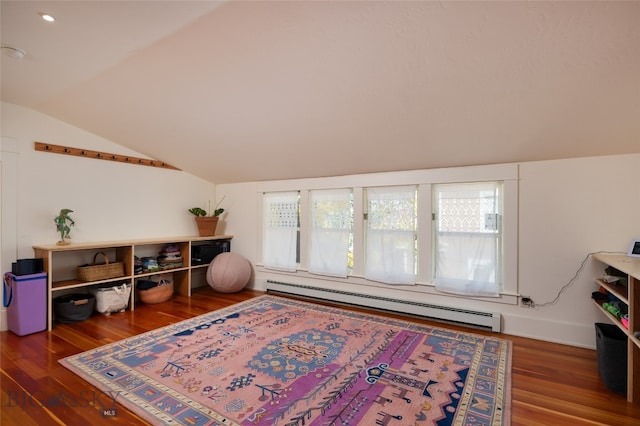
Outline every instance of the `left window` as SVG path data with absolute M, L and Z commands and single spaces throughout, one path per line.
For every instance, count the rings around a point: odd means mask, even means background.
M 297 266 L 299 231 L 299 191 L 294 191 L 265 193 L 263 199 L 263 258 L 264 266 L 271 269 L 290 271 L 295 271 Z

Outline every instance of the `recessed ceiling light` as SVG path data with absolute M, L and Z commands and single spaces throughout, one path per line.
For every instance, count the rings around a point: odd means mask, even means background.
M 39 15 L 40 15 L 42 19 L 48 22 L 54 22 L 55 20 L 55 19 L 52 15 L 44 13 L 40 13 Z

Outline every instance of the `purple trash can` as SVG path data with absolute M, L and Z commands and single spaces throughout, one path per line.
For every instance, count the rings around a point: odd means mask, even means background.
M 34 274 L 17 276 L 12 273 L 5 273 L 4 278 L 3 299 L 3 303 L 7 313 L 7 325 L 9 330 L 20 336 L 42 331 L 47 328 L 47 272 Z

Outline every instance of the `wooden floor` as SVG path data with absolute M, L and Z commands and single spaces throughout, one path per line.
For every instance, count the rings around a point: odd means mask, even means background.
M 95 315 L 83 322 L 72 324 L 56 324 L 52 332 L 42 332 L 20 337 L 10 332 L 0 332 L 0 380 L 1 388 L 0 425 L 56 425 L 147 424 L 123 407 L 119 407 L 116 417 L 106 418 L 102 417 L 102 408 L 113 406 L 108 396 L 91 386 L 59 364 L 59 359 L 264 294 L 249 290 L 234 294 L 219 294 L 206 287 L 197 290 L 191 298 L 175 296 L 172 301 L 155 305 L 138 305 L 135 310 L 109 316 Z M 596 351 L 494 333 L 495 336 L 511 340 L 513 345 L 512 404 L 512 425 L 640 425 L 640 406 L 629 404 L 623 396 L 610 392 L 598 379 Z M 426 323 L 430 322 L 410 317 L 411 321 Z M 476 330 L 466 330 L 474 333 L 493 334 Z M 463 330 L 459 327 L 445 326 Z

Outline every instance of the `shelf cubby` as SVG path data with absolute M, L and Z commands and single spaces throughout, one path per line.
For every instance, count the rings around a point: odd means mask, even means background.
M 610 321 L 616 325 L 624 332 L 628 339 L 627 390 L 627 400 L 635 404 L 640 404 L 640 339 L 634 336 L 634 332 L 640 331 L 640 259 L 620 254 L 607 254 L 599 253 L 594 255 L 594 259 L 627 274 L 627 287 L 616 283 L 608 283 L 598 277 L 595 282 L 627 306 L 629 321 L 629 328 L 624 327 L 620 319 L 595 302 L 598 307 L 607 317 Z

